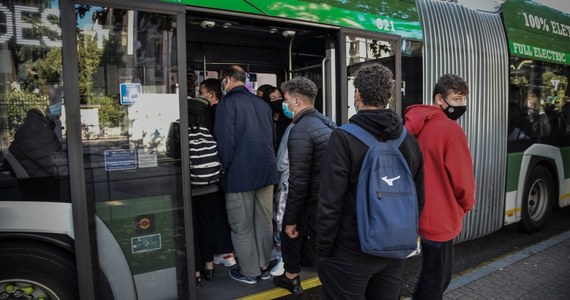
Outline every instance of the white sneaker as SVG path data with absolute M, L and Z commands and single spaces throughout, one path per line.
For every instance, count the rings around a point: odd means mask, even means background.
M 226 267 L 231 267 L 235 265 L 236 263 L 236 261 L 233 254 L 231 253 L 226 253 L 228 254 L 214 255 L 213 263 L 216 264 L 222 264 Z
M 278 262 L 270 271 L 270 275 L 275 276 L 280 276 L 284 274 L 284 263 L 282 258 L 280 257 L 278 258 Z

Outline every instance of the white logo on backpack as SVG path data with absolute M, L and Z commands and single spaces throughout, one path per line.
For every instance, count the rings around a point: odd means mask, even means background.
M 385 177 L 380 178 L 390 186 L 393 186 L 393 182 L 398 179 L 400 179 L 400 176 L 399 176 L 392 178 L 387 178 L 387 176 L 383 176 Z

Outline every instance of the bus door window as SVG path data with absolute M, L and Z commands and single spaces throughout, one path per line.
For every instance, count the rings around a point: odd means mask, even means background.
M 347 51 L 346 56 L 346 64 L 348 68 L 348 99 L 347 103 L 349 107 L 348 114 L 348 119 L 356 113 L 354 105 L 354 88 L 353 81 L 359 68 L 364 65 L 372 63 L 379 63 L 390 69 L 396 77 L 395 65 L 396 61 L 396 46 L 395 42 L 386 41 L 362 37 L 354 35 L 346 35 L 346 47 Z M 394 92 L 396 91 L 396 86 L 388 103 L 388 108 L 392 109 L 396 109 L 396 100 Z
M 82 11 L 77 20 L 77 42 L 78 46 L 80 103 L 85 180 L 87 200 L 94 204 L 96 217 L 105 226 L 97 226 L 97 243 L 99 250 L 99 265 L 105 274 L 112 274 L 107 280 L 117 295 L 136 292 L 138 299 L 173 299 L 188 298 L 183 293 L 188 287 L 186 252 L 182 189 L 181 160 L 166 155 L 166 141 L 170 124 L 180 118 L 177 64 L 176 16 L 164 14 L 102 7 L 76 5 L 77 9 Z
M 69 202 L 69 190 L 66 131 L 64 126 L 65 122 L 65 98 L 63 94 L 60 12 L 57 8 L 57 1 L 14 1 L 9 5 L 2 4 L 4 24 L 8 29 L 0 39 L 0 116 L 0 200 L 17 201 L 16 200 Z
M 423 86 L 423 72 L 422 68 L 423 64 L 423 59 L 422 55 L 423 43 L 419 41 L 403 40 L 401 48 L 402 60 L 402 112 L 405 112 L 407 106 L 415 104 L 423 104 L 424 100 L 429 101 L 429 99 L 423 99 L 422 84 Z

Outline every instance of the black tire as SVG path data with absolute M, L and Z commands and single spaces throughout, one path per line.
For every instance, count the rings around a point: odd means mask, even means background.
M 68 300 L 79 299 L 78 292 L 76 274 L 76 269 L 72 255 L 59 248 L 39 243 L 34 243 L 19 241 L 2 240 L 0 248 L 0 286 L 4 286 L 10 283 L 15 283 L 18 285 L 31 285 L 37 290 L 41 290 L 50 300 L 55 299 Z
M 555 190 L 554 179 L 551 173 L 546 167 L 538 165 L 532 170 L 525 183 L 522 205 L 521 215 L 522 219 L 518 226 L 521 230 L 529 233 L 533 233 L 541 230 L 549 217 L 551 213 L 556 193 Z

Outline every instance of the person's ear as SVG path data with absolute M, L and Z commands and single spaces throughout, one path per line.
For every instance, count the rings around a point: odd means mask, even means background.
M 436 94 L 434 98 L 435 105 L 436 104 L 440 106 L 443 106 L 444 103 L 443 98 L 441 94 Z

